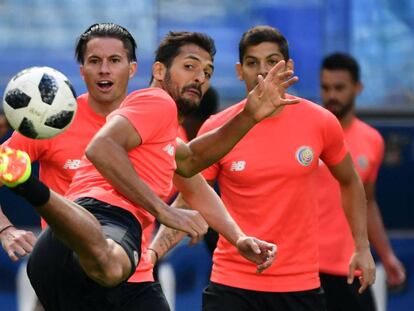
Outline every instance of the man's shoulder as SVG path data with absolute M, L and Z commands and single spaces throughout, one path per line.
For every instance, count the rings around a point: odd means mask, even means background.
M 363 121 L 358 118 L 355 118 L 353 125 L 354 126 L 356 131 L 358 131 L 358 134 L 366 138 L 366 139 L 370 139 L 374 141 L 380 142 L 384 141 L 379 131 L 371 125 Z
M 166 91 L 161 88 L 155 87 L 150 87 L 148 88 L 147 88 L 136 90 L 130 93 L 127 97 L 134 97 L 147 98 L 145 97 L 157 98 L 166 100 L 173 101 L 172 97 Z
M 298 99 L 299 103 L 288 107 L 294 108 L 292 110 L 299 114 L 307 115 L 310 113 L 320 114 L 324 115 L 333 116 L 332 113 L 320 105 L 308 99 L 307 99 L 289 94 L 288 93 L 285 97 L 293 99 Z
M 164 108 L 169 106 L 175 108 L 176 106 L 175 102 L 171 96 L 164 90 L 160 88 L 154 87 L 147 88 L 134 91 L 129 94 L 122 103 L 120 108 L 131 106 L 129 107 L 142 107 L 142 105 L 150 104 L 154 109 L 160 109 L 161 106 Z

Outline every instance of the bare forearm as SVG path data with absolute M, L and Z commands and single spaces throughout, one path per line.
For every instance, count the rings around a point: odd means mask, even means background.
M 190 142 L 188 145 L 191 151 L 191 156 L 182 163 L 177 162 L 177 172 L 183 176 L 190 177 L 215 163 L 230 151 L 240 140 L 256 123 L 248 114 L 242 111 L 221 127 L 215 130 L 200 136 Z
M 166 255 L 170 249 L 171 249 L 175 246 L 184 238 L 186 234 L 184 232 L 161 225 L 156 235 L 150 245 L 151 249 L 155 250 L 159 258 L 160 259 Z
M 11 222 L 3 212 L 0 206 L 0 229 L 5 228 L 5 227 L 10 225 L 12 224 Z
M 110 139 L 102 138 L 103 139 L 96 140 L 94 144 L 89 146 L 86 152 L 87 157 L 95 166 L 98 170 L 108 181 L 113 187 L 131 201 L 147 210 L 149 212 L 156 217 L 159 215 L 161 210 L 168 207 L 137 175 L 131 163 L 127 153 L 122 147 Z
M 231 244 L 236 245 L 238 238 L 245 236 L 240 228 L 230 215 L 219 197 L 211 187 L 207 183 L 201 175 L 197 175 L 186 181 L 191 181 L 191 191 L 188 191 L 188 188 L 181 191 L 181 194 L 186 203 L 193 209 L 199 211 L 210 227 L 219 233 L 231 243 Z
M 368 202 L 368 233 L 369 239 L 372 245 L 383 262 L 387 262 L 388 258 L 393 255 L 393 251 L 386 233 L 380 212 L 377 204 L 375 200 Z
M 343 205 L 346 216 L 351 229 L 355 244 L 357 250 L 361 249 L 365 249 L 369 247 L 368 237 L 367 230 L 367 212 L 365 195 L 362 184 L 358 177 L 357 180 L 350 184 L 341 186 L 342 196 Z

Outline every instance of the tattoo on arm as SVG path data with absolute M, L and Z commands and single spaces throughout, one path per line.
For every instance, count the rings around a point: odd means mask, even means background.
M 180 240 L 176 239 L 177 235 L 178 235 L 183 232 L 179 230 L 173 230 L 169 232 L 165 232 L 160 238 L 160 246 L 164 254 L 166 253 L 178 243 L 179 241 Z

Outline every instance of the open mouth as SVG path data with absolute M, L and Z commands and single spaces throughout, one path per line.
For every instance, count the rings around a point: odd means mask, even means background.
M 107 80 L 103 80 L 98 82 L 97 83 L 98 87 L 102 90 L 108 90 L 112 87 L 114 83 L 111 81 Z

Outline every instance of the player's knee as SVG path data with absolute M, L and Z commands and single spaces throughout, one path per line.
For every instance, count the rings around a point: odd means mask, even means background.
M 96 282 L 102 286 L 107 287 L 114 287 L 118 285 L 127 279 L 131 270 L 131 264 L 128 257 L 122 253 L 121 253 L 109 243 L 109 251 L 103 251 L 96 255 L 95 260 L 81 263 L 89 277 Z
M 100 259 L 86 264 L 81 263 L 87 275 L 94 281 L 100 285 L 106 287 L 114 287 L 118 285 L 125 280 L 125 276 L 123 272 L 124 269 L 121 267 L 120 263 L 116 262 L 111 262 L 108 260 L 104 260 Z

